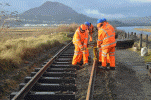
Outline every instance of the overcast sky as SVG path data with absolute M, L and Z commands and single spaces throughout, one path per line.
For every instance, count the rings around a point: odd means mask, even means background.
M 58 2 L 62 3 L 70 7 L 77 12 L 80 13 L 84 14 L 90 17 L 99 18 L 106 17 L 104 18 L 113 19 L 121 18 L 134 17 L 140 17 L 151 16 L 151 10 L 150 12 L 151 6 L 151 0 L 1 0 L 0 3 L 8 3 L 12 6 L 10 7 L 3 7 L 2 5 L 0 9 L 10 9 L 8 10 L 13 11 L 18 10 L 16 11 L 20 12 L 20 13 L 30 9 L 31 8 L 38 7 L 40 6 L 47 1 Z

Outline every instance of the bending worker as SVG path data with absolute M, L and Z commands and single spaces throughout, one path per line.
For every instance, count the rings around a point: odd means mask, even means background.
M 99 68 L 106 69 L 107 55 L 108 53 L 109 55 L 110 65 L 110 69 L 113 69 L 114 71 L 115 67 L 115 54 L 114 56 L 115 52 L 116 41 L 115 38 L 115 32 L 114 30 L 108 22 L 103 18 L 104 19 L 99 19 L 97 22 L 98 34 L 97 46 L 99 49 L 99 62 L 102 61 L 102 66 Z
M 83 56 L 83 65 L 86 66 L 88 65 L 88 58 L 86 50 L 88 42 L 88 33 L 89 31 L 87 26 L 83 24 L 79 27 L 78 28 L 75 33 L 73 37 L 73 40 L 72 40 L 75 47 L 74 54 L 72 62 L 72 65 L 79 65 L 80 62 L 82 58 L 82 54 Z
M 84 23 L 88 28 L 89 32 L 88 33 L 88 39 L 89 39 L 90 33 L 90 23 L 88 21 Z M 89 60 L 89 51 L 90 50 L 86 49 L 87 54 L 86 54 L 88 57 Z M 89 40 L 88 40 L 88 41 L 89 41 Z
M 94 28 L 92 24 L 90 23 L 89 29 L 90 41 L 89 39 L 90 43 L 92 41 L 92 37 L 94 30 Z

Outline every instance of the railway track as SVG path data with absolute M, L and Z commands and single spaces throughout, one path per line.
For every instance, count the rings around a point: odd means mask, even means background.
M 57 53 L 50 61 L 44 63 L 46 64 L 41 68 L 36 68 L 34 72 L 33 71 L 29 77 L 25 77 L 24 82 L 19 85 L 19 91 L 17 92 L 12 92 L 10 96 L 10 99 L 13 100 L 22 100 L 20 99 L 29 100 L 46 100 L 50 99 L 59 100 L 75 100 L 76 85 L 75 81 L 76 75 L 76 67 L 78 66 L 72 66 L 71 62 L 74 54 L 74 47 L 71 42 L 70 43 Z
M 19 85 L 19 91 L 17 92 L 12 92 L 9 99 L 14 100 L 48 100 L 52 99 L 57 100 L 76 100 L 75 96 L 77 91 L 76 86 L 75 80 L 77 75 L 76 72 L 78 66 L 74 66 L 71 64 L 74 53 L 74 47 L 71 41 L 68 45 L 67 45 L 56 54 L 52 59 L 47 62 L 43 62 L 45 63 L 42 68 L 36 68 L 34 72 L 33 71 L 29 77 L 25 77 L 24 82 Z M 86 100 L 93 100 L 93 94 L 94 90 L 96 73 L 97 67 L 97 49 L 93 47 L 93 51 L 94 57 L 93 65 L 91 71 L 87 93 Z M 122 42 L 120 40 L 119 42 L 119 46 L 120 48 Z

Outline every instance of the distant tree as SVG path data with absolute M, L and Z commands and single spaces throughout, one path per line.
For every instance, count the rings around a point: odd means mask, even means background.
M 8 27 L 12 24 L 15 24 L 19 22 L 20 24 L 21 21 L 18 17 L 18 12 L 16 11 L 11 12 L 4 10 L 4 7 L 7 6 L 12 6 L 8 3 L 3 3 L 5 4 L 0 3 L 0 7 L 2 10 L 0 12 L 0 25 L 2 30 L 5 26 L 6 24 L 6 28 L 10 28 Z

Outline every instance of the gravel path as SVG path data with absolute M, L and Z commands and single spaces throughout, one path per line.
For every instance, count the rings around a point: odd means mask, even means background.
M 126 49 L 116 49 L 115 58 L 116 56 L 116 70 L 112 71 L 100 71 L 97 75 L 95 83 L 94 92 L 94 100 L 123 100 L 121 99 L 128 100 L 151 100 L 151 83 L 150 78 L 148 75 L 148 71 L 144 62 L 144 58 L 139 56 L 137 53 Z M 77 71 L 77 89 L 78 87 L 77 98 L 79 100 L 85 100 L 86 95 L 87 91 L 88 84 L 89 78 L 89 73 L 92 65 L 88 66 L 90 67 Z M 93 53 L 91 56 L 93 57 Z

